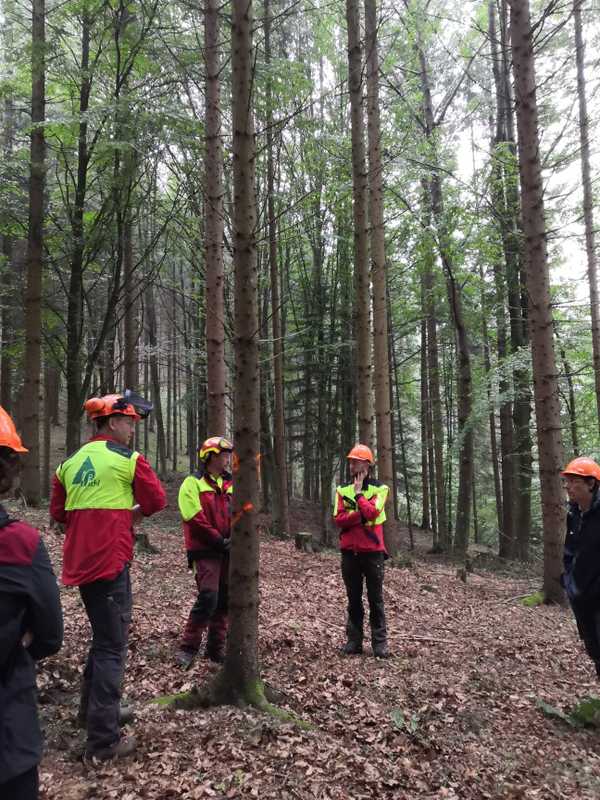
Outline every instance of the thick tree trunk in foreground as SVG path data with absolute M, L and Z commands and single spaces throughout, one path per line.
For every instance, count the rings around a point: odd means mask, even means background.
M 590 300 L 592 345 L 598 426 L 600 426 L 600 310 L 598 290 L 597 263 L 595 247 L 595 237 L 593 207 L 593 195 L 590 166 L 590 148 L 585 76 L 584 72 L 585 54 L 581 13 L 582 0 L 574 0 L 573 6 L 579 109 L 579 117 L 583 195 L 583 208 Z
M 255 516 L 259 499 L 259 443 L 260 437 L 258 343 L 258 271 L 256 245 L 255 142 L 252 106 L 253 53 L 252 48 L 252 6 L 250 0 L 232 0 L 232 50 L 234 207 L 233 222 L 235 289 L 235 356 L 234 439 L 239 466 L 234 476 L 233 522 L 229 594 L 230 624 L 225 665 L 215 684 L 215 694 L 226 700 L 261 705 L 264 701 L 258 666 L 259 541 Z
M 354 302 L 354 334 L 357 344 L 358 406 L 358 423 L 359 441 L 372 447 L 373 430 L 371 346 L 370 325 L 370 287 L 369 276 L 367 198 L 368 186 L 365 156 L 362 75 L 363 66 L 360 33 L 360 17 L 358 0 L 346 0 L 346 14 L 348 33 L 348 84 L 350 93 L 353 192 L 355 295 Z
M 529 326 L 531 335 L 542 507 L 544 542 L 544 594 L 548 602 L 563 602 L 564 596 L 559 580 L 562 570 L 562 546 L 564 523 L 564 497 L 559 473 L 564 461 L 561 433 L 559 390 L 553 339 L 553 325 L 547 257 L 542 178 L 539 148 L 538 119 L 532 33 L 528 0 L 512 0 L 510 21 L 517 116 L 518 143 L 523 223 L 529 304 Z
M 40 433 L 39 429 L 41 382 L 42 273 L 43 267 L 43 218 L 45 175 L 45 141 L 43 123 L 45 116 L 45 0 L 33 0 L 32 13 L 32 127 L 30 143 L 29 229 L 25 299 L 25 368 L 23 398 L 23 439 L 29 451 L 25 458 L 21 484 L 24 495 L 30 504 L 38 505 L 40 501 Z

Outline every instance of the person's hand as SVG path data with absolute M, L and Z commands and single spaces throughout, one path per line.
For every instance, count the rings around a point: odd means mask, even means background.
M 354 478 L 354 490 L 355 494 L 361 493 L 364 479 L 368 473 L 365 471 L 360 471 Z
M 222 538 L 216 545 L 216 549 L 220 552 L 224 553 L 228 553 L 230 549 L 231 545 L 231 538 Z
M 131 509 L 132 513 L 132 524 L 133 526 L 137 525 L 143 521 L 144 517 L 143 513 L 141 511 L 140 506 L 141 505 L 137 504 Z

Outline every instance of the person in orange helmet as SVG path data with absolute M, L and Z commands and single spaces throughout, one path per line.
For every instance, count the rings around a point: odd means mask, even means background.
M 38 796 L 38 767 L 42 753 L 42 740 L 37 711 L 35 662 L 57 652 L 61 648 L 63 633 L 63 619 L 57 583 L 44 543 L 38 531 L 24 522 L 12 518 L 0 504 L 0 743 L 0 799 L 5 800 L 36 800 Z M 0 405 L 0 496 L 9 492 L 20 468 L 20 454 L 27 452 L 8 413 Z
M 367 590 L 373 655 L 380 658 L 388 658 L 390 654 L 387 643 L 387 633 L 383 595 L 384 560 L 387 556 L 383 535 L 383 524 L 386 518 L 385 508 L 389 488 L 369 476 L 374 462 L 372 451 L 365 444 L 356 444 L 347 455 L 352 480 L 350 484 L 336 488 L 333 517 L 340 534 L 341 569 L 348 600 L 348 614 L 346 628 L 347 640 L 342 652 L 347 655 L 357 655 L 363 653 L 363 630 L 364 612 L 362 598 L 364 582 Z
M 561 579 L 575 617 L 580 637 L 590 658 L 594 663 L 596 674 L 600 679 L 600 491 L 600 466 L 589 457 L 578 457 L 571 461 L 561 473 L 568 497 L 567 529 L 563 554 L 564 572 Z
M 131 712 L 120 705 L 132 608 L 132 598 L 129 565 L 133 558 L 134 524 L 142 518 L 153 514 L 166 507 L 166 495 L 160 481 L 144 457 L 129 447 L 136 423 L 152 409 L 151 404 L 128 390 L 122 395 L 114 394 L 87 399 L 84 407 L 96 430 L 91 439 L 59 465 L 54 476 L 50 506 L 51 517 L 67 526 L 63 550 L 63 583 L 78 586 L 92 631 L 92 643 L 87 659 L 82 682 L 78 724 L 87 729 L 86 757 L 102 760 L 124 757 L 135 751 L 136 743 L 134 736 L 121 738 L 120 727 L 131 720 Z

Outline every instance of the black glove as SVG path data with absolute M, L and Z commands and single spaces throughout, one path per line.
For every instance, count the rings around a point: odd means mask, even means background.
M 229 552 L 231 545 L 231 539 L 222 537 L 219 541 L 215 543 L 215 548 L 218 552 L 227 553 Z

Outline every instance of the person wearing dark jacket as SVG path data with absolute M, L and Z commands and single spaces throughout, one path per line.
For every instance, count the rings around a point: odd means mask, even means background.
M 37 711 L 35 662 L 57 652 L 61 648 L 63 633 L 63 620 L 58 588 L 47 551 L 38 531 L 24 522 L 11 518 L 0 504 L 0 799 L 5 800 L 32 800 L 38 797 L 38 767 L 42 753 L 42 738 Z M 19 453 L 26 453 L 12 419 L 0 405 L 0 496 L 10 490 L 19 468 Z
M 105 760 L 127 756 L 136 749 L 135 736 L 121 738 L 120 726 L 131 720 L 131 711 L 120 706 L 131 618 L 132 600 L 129 566 L 133 558 L 134 526 L 140 519 L 158 512 L 166 506 L 165 492 L 157 476 L 141 454 L 128 448 L 135 425 L 152 406 L 126 390 L 125 395 L 111 395 L 87 400 L 85 406 L 89 419 L 95 423 L 96 435 L 58 466 L 54 477 L 49 512 L 56 521 L 67 525 L 63 550 L 63 583 L 78 586 L 92 630 L 92 642 L 84 672 L 78 721 L 87 731 L 86 758 Z
M 370 477 L 369 472 L 374 460 L 370 448 L 362 444 L 356 444 L 347 455 L 352 483 L 336 489 L 333 518 L 340 534 L 341 568 L 348 599 L 348 614 L 346 627 L 347 641 L 343 649 L 345 655 L 357 655 L 363 653 L 363 626 L 364 614 L 362 598 L 364 582 L 366 586 L 369 606 L 372 648 L 375 658 L 389 658 L 383 594 L 384 560 L 387 556 L 383 535 L 383 524 L 386 518 L 385 505 L 389 488 Z
M 180 488 L 178 499 L 179 508 L 183 523 L 184 538 L 189 569 L 193 569 L 197 591 L 197 598 L 190 612 L 175 658 L 176 662 L 186 670 L 190 667 L 201 645 L 203 634 L 207 631 L 205 656 L 216 663 L 223 662 L 228 623 L 228 581 L 231 522 L 232 477 L 228 470 L 233 445 L 224 437 L 214 436 L 205 441 L 198 452 L 203 469 L 186 477 Z
M 562 472 L 569 500 L 569 507 L 567 515 L 567 529 L 563 554 L 564 571 L 562 581 L 575 617 L 580 637 L 590 658 L 594 663 L 596 674 L 600 678 L 600 472 L 600 466 L 590 458 L 580 457 L 571 461 Z

